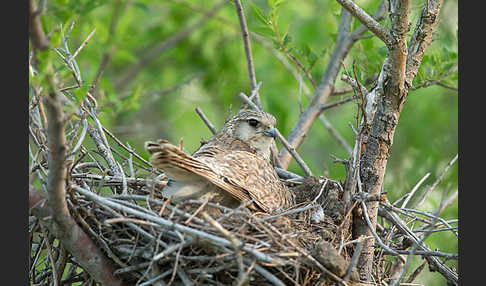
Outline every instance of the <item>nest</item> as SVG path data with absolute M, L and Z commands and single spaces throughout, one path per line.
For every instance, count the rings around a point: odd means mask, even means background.
M 85 231 L 116 265 L 116 273 L 131 284 L 144 285 L 163 285 L 176 282 L 185 285 L 225 285 L 249 283 L 255 285 L 334 285 L 345 276 L 348 281 L 360 279 L 354 270 L 347 274 L 352 246 L 344 247 L 338 252 L 339 243 L 351 237 L 343 226 L 345 214 L 342 199 L 343 192 L 340 183 L 327 179 L 306 178 L 299 186 L 290 186 L 296 195 L 296 206 L 279 214 L 269 214 L 253 212 L 242 206 L 235 209 L 226 208 L 209 200 L 190 200 L 176 205 L 160 196 L 161 183 L 155 184 L 153 179 L 126 183 L 124 191 L 122 181 L 111 185 L 116 194 L 99 195 L 101 183 L 86 175 L 71 178 L 76 186 L 72 188 L 68 198 L 71 213 Z

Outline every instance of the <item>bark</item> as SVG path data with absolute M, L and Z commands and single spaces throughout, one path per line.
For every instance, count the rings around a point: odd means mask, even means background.
M 331 94 L 333 93 L 334 85 L 340 70 L 342 64 L 354 43 L 359 40 L 364 33 L 370 28 L 366 25 L 358 26 L 351 34 L 350 29 L 352 14 L 343 7 L 341 14 L 336 43 L 331 55 L 329 62 L 317 88 L 315 89 L 314 94 L 309 105 L 303 111 L 300 115 L 297 122 L 286 139 L 292 148 L 297 149 L 303 141 L 315 120 L 316 120 L 323 110 L 322 108 Z M 374 14 L 368 17 L 375 22 L 380 21 L 385 15 L 388 5 L 387 1 L 382 1 Z M 279 153 L 278 157 L 281 164 L 281 169 L 286 169 L 288 166 L 292 157 L 286 148 L 282 148 Z
M 380 37 L 387 46 L 389 53 L 385 60 L 375 88 L 370 94 L 376 95 L 372 98 L 367 98 L 368 101 L 376 100 L 375 111 L 367 110 L 367 121 L 363 126 L 361 152 L 359 156 L 359 171 L 362 191 L 376 196 L 381 192 L 389 154 L 393 141 L 394 135 L 401 111 L 408 95 L 408 91 L 420 65 L 424 52 L 430 43 L 433 29 L 437 21 L 442 1 L 425 1 L 421 16 L 416 25 L 415 31 L 410 40 L 410 48 L 407 48 L 408 18 L 409 12 L 409 1 L 405 0 L 390 1 L 390 9 L 389 14 L 391 22 L 391 28 L 388 33 L 389 37 Z M 354 214 L 353 221 L 353 233 L 354 237 L 367 236 L 373 236 L 370 227 L 375 229 L 379 202 L 375 201 L 366 202 L 371 225 L 368 225 L 364 218 L 357 210 Z M 366 239 L 357 266 L 361 279 L 369 281 L 373 264 L 375 239 Z M 357 13 L 362 11 L 356 8 L 354 3 L 350 1 L 339 1 L 346 8 L 366 26 L 383 34 L 381 27 L 376 27 L 376 22 L 369 23 L 365 20 L 370 18 Z
M 45 77 L 50 84 L 49 94 L 44 99 L 47 111 L 47 123 L 48 165 L 49 171 L 47 181 L 47 202 L 43 200 L 42 196 L 39 192 L 32 188 L 29 189 L 29 199 L 33 200 L 28 204 L 35 208 L 32 213 L 45 218 L 53 218 L 47 221 L 49 229 L 62 244 L 73 256 L 76 261 L 97 281 L 105 285 L 127 285 L 123 280 L 113 275 L 115 268 L 96 245 L 76 223 L 70 214 L 66 200 L 66 178 L 67 174 L 66 161 L 67 152 L 66 141 L 64 130 L 64 119 L 63 108 L 56 90 L 56 84 L 54 79 L 49 75 Z M 46 217 L 43 215 L 51 215 Z
M 335 81 L 339 72 L 342 62 L 347 55 L 352 45 L 355 41 L 349 34 L 349 29 L 352 17 L 346 10 L 342 9 L 337 41 L 332 53 L 328 66 L 311 100 L 311 102 L 304 110 L 299 117 L 298 121 L 289 135 L 287 140 L 292 147 L 296 149 L 302 142 L 313 123 L 322 111 L 321 107 L 327 100 L 333 90 Z M 283 147 L 279 153 L 279 161 L 282 163 L 281 168 L 286 169 L 288 166 L 292 157 L 290 153 Z

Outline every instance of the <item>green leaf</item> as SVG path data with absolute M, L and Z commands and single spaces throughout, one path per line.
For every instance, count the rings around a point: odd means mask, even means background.
M 292 41 L 292 39 L 290 35 L 286 34 L 284 37 L 283 41 L 283 45 L 286 49 L 288 46 Z
M 80 87 L 73 90 L 74 97 L 77 105 L 81 104 L 87 94 L 88 90 L 89 90 L 90 86 L 89 84 L 84 84 Z
M 270 23 L 268 19 L 265 16 L 259 7 L 251 1 L 249 3 L 251 7 L 252 11 L 256 16 L 256 17 L 259 21 L 265 25 L 269 25 Z
M 269 37 L 273 38 L 275 35 L 274 31 L 268 26 L 255 26 L 257 27 L 252 27 L 251 30 L 256 33 L 260 34 L 260 35 Z

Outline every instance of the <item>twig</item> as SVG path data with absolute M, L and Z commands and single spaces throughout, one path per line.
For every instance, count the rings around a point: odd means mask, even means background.
M 225 246 L 230 246 L 234 245 L 226 239 L 189 227 L 181 225 L 153 215 L 151 215 L 123 205 L 95 194 L 76 185 L 73 185 L 73 190 L 85 196 L 101 205 L 105 205 L 124 212 L 140 217 L 164 227 L 177 230 L 181 232 L 202 238 L 207 239 Z M 250 253 L 255 257 L 263 262 L 274 263 L 278 265 L 282 263 L 280 259 L 271 256 L 263 253 L 249 246 L 242 246 L 242 249 Z
M 327 129 L 332 136 L 336 139 L 347 153 L 350 157 L 352 154 L 352 149 L 346 141 L 339 133 L 331 124 L 327 119 L 324 114 L 325 113 L 323 113 L 319 115 L 319 119 Z
M 336 1 L 346 9 L 354 16 L 365 26 L 371 31 L 386 44 L 388 45 L 390 36 L 389 32 L 371 16 L 367 13 L 353 1 L 349 0 L 338 0 Z
M 394 250 L 389 247 L 383 243 L 381 239 L 376 232 L 372 224 L 368 215 L 368 211 L 366 205 L 367 204 L 363 201 L 361 202 L 362 212 L 363 214 L 370 230 L 379 246 L 389 253 L 396 255 L 398 255 L 398 253 Z
M 358 260 L 359 256 L 360 256 L 363 244 L 363 238 L 362 236 L 358 238 L 357 244 L 350 262 L 346 271 L 346 273 L 344 277 L 343 278 L 344 281 L 348 281 L 351 275 L 353 269 Z
M 458 198 L 458 190 L 456 189 L 452 194 L 443 200 L 442 200 L 440 205 L 438 207 L 433 213 L 437 215 L 437 216 L 439 215 L 450 205 Z
M 331 108 L 336 107 L 348 102 L 355 100 L 358 97 L 356 96 L 350 96 L 343 99 L 330 103 L 323 105 L 320 106 L 321 111 L 323 111 Z
M 136 153 L 130 148 L 126 146 L 107 129 L 106 128 L 102 126 L 103 131 L 107 133 L 119 146 L 123 148 L 142 162 L 146 164 L 147 166 L 151 166 L 151 164 L 139 155 Z
M 421 197 L 421 199 L 415 204 L 414 204 L 413 208 L 417 208 L 425 201 L 427 197 L 435 188 L 441 181 L 445 174 L 451 166 L 455 163 L 458 158 L 458 154 L 456 154 L 453 159 L 449 162 L 436 180 L 424 193 Z
M 213 135 L 217 133 L 217 131 L 214 126 L 205 115 L 202 110 L 198 107 L 195 108 L 196 113 L 200 116 L 203 121 L 207 126 L 210 130 Z
M 41 221 L 40 224 L 41 229 L 46 242 L 47 249 L 52 271 L 54 286 L 58 286 L 60 281 L 58 273 L 58 269 L 56 268 L 56 264 L 54 260 L 53 253 L 47 232 L 44 225 L 43 226 L 44 222 Z
M 253 259 L 253 261 L 245 272 L 241 278 L 235 286 L 240 286 L 245 285 L 245 284 L 248 280 L 249 273 L 252 271 L 256 264 L 256 259 Z
M 292 147 L 282 135 L 278 129 L 276 129 L 276 133 L 277 137 L 285 148 L 289 151 L 289 152 L 294 158 L 298 164 L 302 169 L 306 175 L 307 176 L 313 176 L 313 175 L 310 169 L 293 147 Z
M 93 30 L 87 37 L 75 52 L 72 56 L 67 59 L 68 63 L 68 64 L 72 63 L 72 62 L 79 53 L 87 44 L 87 43 L 91 38 L 94 34 L 96 30 L 96 28 L 93 29 Z
M 257 264 L 256 263 L 254 267 L 257 272 L 265 278 L 271 283 L 276 286 L 284 286 L 286 285 L 271 273 L 259 265 Z M 244 258 L 245 263 L 249 264 L 252 263 L 249 259 Z
M 242 245 L 242 243 L 231 233 L 223 227 L 220 223 L 213 219 L 210 215 L 203 211 L 202 215 L 206 221 L 207 221 L 214 227 L 230 241 L 231 241 L 234 251 L 236 258 L 236 259 L 238 266 L 238 275 L 237 279 L 238 283 L 242 283 L 240 282 L 243 281 L 244 273 L 244 267 L 242 255 L 240 249 Z
M 244 46 L 247 62 L 251 90 L 256 90 L 257 84 L 254 67 L 251 49 L 251 45 L 249 37 L 249 34 L 242 6 L 240 0 L 234 0 L 235 7 L 239 20 L 242 33 L 243 40 Z M 261 111 L 262 108 L 258 92 L 257 90 L 256 94 L 255 101 Z
M 379 209 L 379 214 L 386 218 L 390 222 L 397 227 L 400 232 L 408 237 L 414 244 L 418 243 L 419 239 L 406 225 L 396 214 L 385 209 Z M 448 266 L 443 263 L 434 256 L 424 256 L 424 257 L 432 268 L 437 270 L 441 274 L 453 285 L 458 285 L 458 277 L 457 273 Z M 420 245 L 420 250 L 431 251 L 425 244 Z
M 427 261 L 424 261 L 421 265 L 417 267 L 414 271 L 409 277 L 406 281 L 406 283 L 412 283 L 418 275 L 424 269 L 427 264 Z M 403 286 L 403 283 L 402 284 Z
M 410 200 L 413 195 L 420 186 L 430 175 L 430 173 L 427 173 L 413 188 L 408 194 L 405 199 L 401 206 L 401 208 L 404 208 Z
M 274 219 L 282 216 L 287 215 L 293 214 L 301 212 L 317 207 L 317 205 L 313 204 L 309 204 L 303 207 L 289 210 L 288 210 L 278 214 L 266 217 L 260 219 L 260 221 L 266 221 Z

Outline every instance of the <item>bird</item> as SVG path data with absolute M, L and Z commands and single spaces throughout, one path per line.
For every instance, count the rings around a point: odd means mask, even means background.
M 150 155 L 150 162 L 152 166 L 163 171 L 169 179 L 161 194 L 166 198 L 171 197 L 174 202 L 200 198 L 208 193 L 212 193 L 223 197 L 220 203 L 233 208 L 242 204 L 253 210 L 269 213 L 282 211 L 291 207 L 294 202 L 294 197 L 290 190 L 280 180 L 275 170 L 269 161 L 271 153 L 270 148 L 276 135 L 276 120 L 274 116 L 263 111 L 247 109 L 241 109 L 238 113 L 224 123 L 222 129 L 206 142 L 201 142 L 201 146 L 191 155 L 187 154 L 178 146 L 173 145 L 163 138 L 156 141 L 146 141 L 144 147 Z

